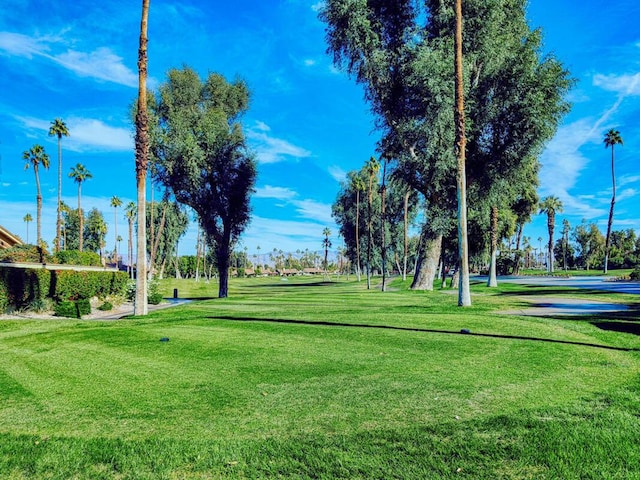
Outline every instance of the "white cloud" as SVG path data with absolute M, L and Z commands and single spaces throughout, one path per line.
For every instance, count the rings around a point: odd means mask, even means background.
M 594 75 L 593 80 L 594 85 L 608 91 L 612 91 L 625 96 L 633 96 L 640 95 L 640 72 L 632 75 L 628 74 L 618 75 L 613 74 L 609 75 L 599 74 Z
M 343 182 L 346 178 L 347 177 L 347 173 L 340 167 L 336 165 L 331 165 L 328 169 L 329 174 L 338 182 Z
M 333 224 L 335 223 L 331 215 L 331 205 L 322 203 L 312 200 L 303 200 L 294 202 L 297 212 L 301 217 L 311 219 L 320 223 Z
M 622 201 L 637 196 L 638 192 L 636 189 L 630 188 L 628 188 L 623 190 L 617 195 L 616 200 L 617 201 Z
M 82 152 L 90 150 L 115 151 L 125 151 L 133 149 L 133 141 L 130 129 L 110 126 L 100 120 L 87 118 L 73 117 L 65 120 L 71 136 L 64 138 L 65 148 L 78 152 Z M 15 118 L 23 124 L 27 129 L 38 130 L 48 133 L 51 124 L 50 121 L 29 117 L 16 116 Z
M 265 128 L 270 128 L 265 124 L 259 121 L 257 129 L 251 129 L 247 130 L 247 136 L 252 142 L 252 146 L 256 152 L 257 156 L 257 160 L 261 163 L 276 163 L 286 160 L 286 157 L 299 158 L 305 158 L 311 156 L 311 152 L 301 147 L 294 145 L 286 140 L 274 137 L 267 134 Z
M 323 1 L 319 1 L 311 6 L 311 8 L 314 12 L 318 12 L 324 8 L 325 6 L 325 2 Z
M 618 180 L 618 185 L 621 187 L 625 186 L 629 184 L 636 183 L 640 181 L 640 175 L 622 175 Z
M 90 77 L 127 86 L 135 89 L 138 85 L 138 75 L 123 64 L 122 58 L 115 54 L 108 48 L 101 47 L 94 51 L 89 53 L 70 50 L 51 58 L 64 67 L 83 77 Z
M 21 34 L 9 32 L 0 32 L 0 54 L 16 56 L 31 59 L 35 56 L 45 58 L 82 77 L 87 77 L 123 85 L 134 88 L 139 84 L 137 74 L 130 69 L 123 63 L 123 59 L 106 47 L 100 47 L 89 53 L 70 49 L 57 53 L 53 52 L 53 46 L 62 42 L 60 38 L 52 36 L 32 37 Z
M 255 198 L 272 198 L 280 200 L 291 200 L 297 196 L 296 192 L 288 188 L 265 185 L 264 187 L 260 187 L 256 188 Z
M 310 67 L 316 65 L 316 60 L 312 59 L 305 59 L 303 62 L 305 66 Z

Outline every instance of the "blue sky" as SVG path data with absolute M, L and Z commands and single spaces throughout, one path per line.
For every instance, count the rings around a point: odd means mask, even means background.
M 151 88 L 164 81 L 167 69 L 189 65 L 205 76 L 210 70 L 246 80 L 252 91 L 251 107 L 244 120 L 248 139 L 260 165 L 256 193 L 253 199 L 253 219 L 241 242 L 250 251 L 321 249 L 322 231 L 327 225 L 333 232 L 334 247 L 339 242 L 330 211 L 344 173 L 359 168 L 375 151 L 377 136 L 360 87 L 333 66 L 324 42 L 324 28 L 317 18 L 318 0 L 278 0 L 223 2 L 151 0 L 149 27 L 149 67 Z M 55 235 L 57 187 L 57 140 L 46 135 L 51 121 L 58 116 L 67 122 L 71 136 L 63 139 L 63 201 L 77 206 L 77 187 L 67 175 L 73 165 L 83 163 L 94 176 L 83 185 L 82 208 L 100 208 L 109 226 L 107 246 L 114 248 L 114 213 L 108 202 L 114 194 L 126 202 L 135 199 L 134 159 L 128 108 L 137 93 L 137 48 L 141 1 L 112 0 L 107 2 L 4 0 L 0 17 L 0 224 L 25 238 L 28 229 L 22 219 L 27 212 L 35 218 L 35 180 L 31 169 L 25 171 L 21 153 L 39 142 L 51 156 L 51 170 L 41 172 L 43 196 L 43 237 L 50 245 Z M 634 0 L 618 0 L 604 4 L 594 1 L 530 0 L 530 24 L 544 29 L 545 51 L 554 53 L 579 81 L 569 96 L 574 106 L 542 156 L 540 196 L 558 195 L 565 204 L 564 217 L 574 226 L 584 219 L 596 221 L 604 232 L 611 195 L 610 153 L 601 143 L 606 130 L 618 128 L 626 144 L 616 149 L 618 192 L 614 229 L 640 228 L 640 164 L 635 154 L 640 135 L 636 126 L 640 116 L 640 31 L 637 27 L 640 5 Z M 524 231 L 531 238 L 546 237 L 546 219 L 537 215 Z M 182 255 L 195 250 L 195 231 L 193 227 L 179 244 Z M 126 239 L 127 225 L 121 209 L 118 214 L 118 233 Z M 35 239 L 35 221 L 29 227 L 29 240 Z

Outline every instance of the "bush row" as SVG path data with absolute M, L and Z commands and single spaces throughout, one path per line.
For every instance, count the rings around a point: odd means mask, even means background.
M 11 268 L 0 266 L 0 311 L 29 308 L 32 304 L 41 304 L 47 298 L 56 302 L 84 300 L 94 297 L 104 298 L 110 295 L 125 295 L 128 278 L 126 272 L 109 272 L 99 271 L 93 272 L 79 271 Z
M 81 252 L 77 250 L 70 250 L 60 251 L 52 255 L 48 254 L 44 249 L 34 245 L 21 245 L 0 250 L 0 262 L 11 263 L 32 262 L 39 263 L 75 265 L 88 266 L 101 266 L 100 256 L 96 252 L 87 251 Z

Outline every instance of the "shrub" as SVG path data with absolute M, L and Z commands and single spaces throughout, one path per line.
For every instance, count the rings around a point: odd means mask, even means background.
M 40 263 L 50 262 L 51 258 L 44 249 L 35 245 L 19 245 L 9 248 L 0 250 L 0 262 L 9 263 L 19 263 L 23 262 Z
M 54 309 L 54 314 L 57 316 L 72 318 L 80 318 L 78 311 L 77 304 L 73 301 L 62 301 L 55 304 Z
M 113 307 L 112 303 L 106 301 L 101 305 L 96 308 L 101 311 L 109 311 L 113 309 Z
M 10 309 L 20 309 L 27 308 L 32 304 L 41 305 L 46 298 L 50 296 L 51 282 L 51 272 L 44 269 L 24 269 L 0 266 L 0 311 L 6 311 Z
M 640 280 L 640 266 L 636 266 L 634 270 L 630 273 L 630 279 L 633 280 Z
M 58 300 L 68 300 L 87 299 L 95 296 L 100 298 L 104 298 L 110 295 L 120 295 L 124 294 L 128 279 L 126 272 L 80 271 L 59 270 L 55 272 L 55 284 L 54 291 L 52 296 Z
M 53 263 L 72 265 L 89 266 L 102 266 L 100 256 L 94 252 L 81 252 L 77 250 L 62 250 L 55 254 L 52 259 Z

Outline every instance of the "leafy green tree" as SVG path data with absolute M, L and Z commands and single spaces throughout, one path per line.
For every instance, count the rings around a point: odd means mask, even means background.
M 28 245 L 29 241 L 29 223 L 33 221 L 33 219 L 30 213 L 27 213 L 23 218 L 23 220 L 26 224 L 26 242 Z
M 41 245 L 42 238 L 41 237 L 42 196 L 39 174 L 39 168 L 41 164 L 44 169 L 49 169 L 50 161 L 49 156 L 41 145 L 35 144 L 30 150 L 24 151 L 22 157 L 25 162 L 25 170 L 32 166 L 34 171 L 36 181 L 37 197 L 37 245 Z
M 362 177 L 359 173 L 354 171 L 349 174 L 352 189 L 354 190 L 356 195 L 355 212 L 355 221 L 354 225 L 355 231 L 356 261 L 356 272 L 357 280 L 360 281 L 361 277 L 360 250 L 360 240 L 359 236 L 360 224 L 360 192 L 365 191 L 366 186 Z
M 78 210 L 67 207 L 62 209 L 63 217 L 63 228 L 62 232 L 64 241 L 64 246 L 65 250 L 79 250 L 80 234 L 80 219 Z M 83 226 L 84 224 L 84 218 L 83 220 Z
M 103 257 L 103 252 L 106 244 L 107 224 L 102 213 L 96 208 L 92 208 L 87 215 L 87 220 L 84 229 L 84 236 L 83 248 L 89 251 L 99 253 L 101 260 Z
M 614 150 L 616 145 L 623 145 L 623 140 L 618 130 L 612 129 L 605 134 L 604 141 L 605 148 L 611 147 L 611 163 L 612 185 L 612 196 L 606 234 L 604 260 L 604 273 L 607 274 L 608 266 L 610 245 L 612 224 L 613 222 L 614 208 L 616 197 L 616 187 L 614 162 L 615 158 Z
M 146 220 L 146 178 L 150 154 L 149 129 L 149 121 L 147 109 L 147 91 L 148 61 L 147 48 L 148 38 L 147 34 L 148 26 L 149 0 L 142 0 L 141 22 L 139 39 L 138 60 L 138 67 L 139 79 L 135 121 L 135 153 L 136 175 L 137 205 L 137 218 Z M 147 295 L 146 234 L 146 222 L 142 221 L 138 223 L 137 241 L 136 286 L 134 309 L 134 315 L 144 315 L 148 314 Z
M 84 215 L 81 206 L 81 191 L 82 183 L 91 178 L 92 178 L 92 174 L 82 164 L 78 163 L 75 167 L 72 167 L 69 177 L 73 179 L 78 185 L 78 207 L 79 229 L 80 234 L 79 237 L 78 249 L 81 253 L 83 250 L 83 237 L 84 227 L 83 223 L 84 219 Z
M 156 233 L 154 243 L 154 245 L 148 244 L 147 251 L 153 262 L 150 261 L 150 265 L 155 265 L 158 270 L 159 277 L 163 278 L 166 267 L 170 264 L 176 253 L 178 241 L 186 232 L 189 222 L 189 218 L 183 207 L 179 204 L 164 198 L 161 202 L 157 202 L 153 204 L 149 204 L 147 208 L 147 230 L 150 229 L 151 221 L 156 222 L 155 229 Z
M 160 89 L 151 105 L 156 118 L 152 138 L 152 150 L 158 181 L 171 189 L 178 202 L 188 205 L 195 210 L 214 251 L 220 277 L 218 297 L 227 297 L 230 254 L 239 236 L 243 232 L 250 220 L 250 195 L 253 191 L 256 175 L 256 164 L 248 150 L 240 122 L 240 118 L 248 108 L 249 94 L 247 86 L 241 80 L 229 84 L 222 75 L 211 73 L 203 83 L 195 71 L 186 67 L 181 70 L 173 69 L 168 72 L 167 81 Z
M 602 265 L 604 257 L 604 251 L 605 239 L 595 223 L 591 222 L 587 224 L 584 219 L 581 224 L 575 227 L 572 235 L 578 247 L 579 252 L 578 259 L 579 265 L 589 271 L 592 266 L 598 265 Z
M 563 211 L 563 205 L 560 199 L 555 196 L 547 196 L 541 201 L 539 209 L 539 213 L 547 215 L 547 224 L 549 236 L 548 249 L 548 253 L 549 257 L 548 262 L 548 273 L 554 273 L 554 260 L 553 241 L 553 237 L 555 226 L 555 214 Z
M 62 155 L 61 140 L 63 136 L 69 136 L 69 132 L 66 123 L 59 118 L 56 118 L 51 124 L 47 135 L 57 137 L 58 143 L 58 189 L 57 212 L 56 234 L 55 249 L 56 252 L 60 250 L 61 240 L 61 224 L 62 218 L 61 207 L 62 199 L 61 201 L 62 189 Z

